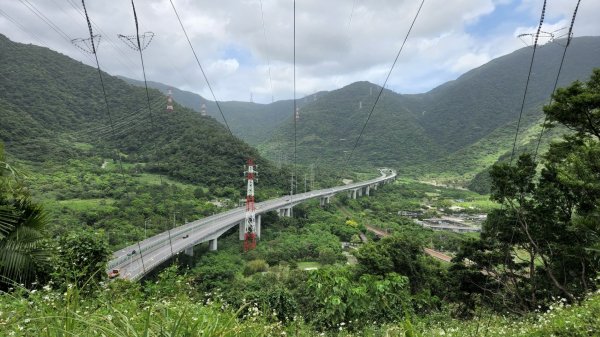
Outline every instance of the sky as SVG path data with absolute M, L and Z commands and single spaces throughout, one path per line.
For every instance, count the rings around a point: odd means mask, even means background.
M 264 103 L 294 97 L 294 0 L 171 0 L 177 10 L 217 100 L 222 101 L 234 100 Z M 295 50 L 296 98 L 324 90 L 333 90 L 357 81 L 369 81 L 382 86 L 421 2 L 415 0 L 297 0 L 295 6 Z M 543 0 L 426 0 L 385 87 L 400 93 L 423 93 L 493 59 L 531 44 L 530 39 L 520 40 L 517 35 L 536 32 L 542 8 Z M 95 67 L 93 56 L 72 44 L 70 40 L 90 36 L 80 0 L 2 0 L 0 11 L 0 32 L 14 41 L 44 46 Z M 210 100 L 212 96 L 169 0 L 135 0 L 140 33 L 153 32 L 154 37 L 143 53 L 147 79 L 197 93 Z M 86 0 L 86 6 L 95 33 L 101 36 L 97 53 L 101 68 L 111 74 L 143 80 L 139 53 L 118 38 L 118 34 L 136 35 L 131 0 Z M 565 35 L 577 0 L 548 0 L 543 31 L 559 36 Z M 582 0 L 574 27 L 574 36 L 600 35 L 600 0 Z

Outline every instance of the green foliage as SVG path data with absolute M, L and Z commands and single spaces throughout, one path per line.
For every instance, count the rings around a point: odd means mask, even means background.
M 410 288 L 413 293 L 418 293 L 424 290 L 429 289 L 438 293 L 442 290 L 437 288 L 437 283 L 443 281 L 439 278 L 443 277 L 440 271 L 436 271 L 436 268 L 431 267 L 432 261 L 425 257 L 423 251 L 423 243 L 416 237 L 411 237 L 403 233 L 399 233 L 392 236 L 386 237 L 377 242 L 364 244 L 355 254 L 359 262 L 360 272 L 364 274 L 381 275 L 385 275 L 393 272 L 407 277 L 410 283 Z
M 527 311 L 548 303 L 556 296 L 566 297 L 571 303 L 584 294 L 596 289 L 596 276 L 600 270 L 599 255 L 594 249 L 600 242 L 599 216 L 600 212 L 600 186 L 597 182 L 600 177 L 600 135 L 595 132 L 598 122 L 598 112 L 600 106 L 600 70 L 596 70 L 587 84 L 576 82 L 566 89 L 558 90 L 555 96 L 556 101 L 544 109 L 551 124 L 559 123 L 578 132 L 563 137 L 563 142 L 552 144 L 544 159 L 544 165 L 538 177 L 537 166 L 530 154 L 521 155 L 514 166 L 506 163 L 494 165 L 490 172 L 492 181 L 491 198 L 505 206 L 489 214 L 479 242 L 470 242 L 457 257 L 457 261 L 467 258 L 476 264 L 469 267 L 472 271 L 484 269 L 488 275 L 498 275 L 500 282 L 496 286 L 497 290 L 483 293 L 513 310 Z M 489 280 L 485 280 L 485 284 L 478 283 L 481 289 L 489 289 Z
M 107 263 L 111 254 L 103 233 L 84 231 L 75 231 L 59 238 L 57 243 L 56 252 L 53 257 L 52 263 L 53 269 L 52 278 L 55 284 L 65 287 L 68 285 L 75 285 L 81 289 L 89 287 L 93 287 L 95 283 L 106 280 L 105 272 Z
M 37 278 L 44 278 L 47 274 L 50 255 L 45 238 L 42 232 L 48 222 L 46 215 L 41 206 L 34 204 L 18 180 L 16 171 L 4 161 L 4 154 L 2 144 L 0 143 L 0 278 L 0 289 L 5 288 L 15 282 L 29 285 Z
M 255 260 L 249 261 L 247 262 L 245 267 L 243 273 L 245 276 L 249 276 L 255 274 L 255 273 L 264 272 L 268 270 L 268 264 L 263 260 L 257 259 Z
M 283 261 L 319 261 L 325 264 L 329 264 L 346 260 L 342 253 L 340 239 L 329 231 L 330 227 L 323 223 L 315 223 L 302 228 L 288 227 L 277 232 L 277 235 L 272 238 L 264 237 L 261 241 L 256 250 L 252 252 L 252 256 L 264 259 L 270 265 L 275 265 Z M 284 223 L 289 220 L 283 220 Z
M 237 273 L 242 270 L 242 260 L 239 254 L 224 253 L 226 254 L 220 253 L 216 254 L 210 254 L 203 256 L 198 266 L 193 269 L 192 273 L 194 275 L 194 282 L 197 288 L 202 291 L 210 291 L 216 289 L 228 289 L 235 278 Z
M 403 311 L 387 312 L 397 317 L 390 322 L 386 320 L 342 322 L 331 331 L 318 330 L 300 318 L 287 320 L 283 317 L 273 316 L 271 311 L 262 311 L 251 303 L 241 307 L 229 307 L 220 302 L 206 303 L 193 295 L 186 293 L 181 296 L 173 294 L 159 298 L 155 295 L 146 298 L 140 291 L 138 284 L 126 282 L 113 282 L 105 288 L 101 288 L 96 296 L 87 297 L 75 287 L 65 292 L 53 290 L 49 287 L 33 291 L 19 290 L 12 293 L 0 293 L 0 323 L 5 336 L 105 336 L 109 337 L 138 336 L 206 337 L 211 336 L 268 336 L 285 335 L 306 337 L 319 335 L 332 336 L 370 336 L 374 337 L 437 336 L 465 337 L 470 336 L 563 336 L 584 337 L 597 335 L 600 330 L 600 298 L 597 294 L 589 296 L 578 305 L 567 305 L 561 301 L 554 303 L 549 311 L 530 314 L 523 317 L 502 316 L 485 313 L 475 319 L 467 321 L 449 318 L 442 313 L 422 319 L 405 317 Z M 280 302 L 281 312 L 297 313 L 287 290 L 282 289 L 271 294 L 273 308 Z M 402 303 L 394 302 L 394 284 L 402 294 L 402 278 L 389 285 L 378 285 L 383 294 L 392 295 L 388 303 L 395 303 L 402 310 Z M 242 318 L 238 315 L 246 308 L 255 313 Z M 368 311 L 363 306 L 356 314 L 372 314 L 378 312 Z M 172 284 L 179 284 L 175 278 L 169 276 L 163 281 Z M 385 314 L 386 307 L 370 308 Z M 376 295 L 375 289 L 365 290 L 370 295 Z M 353 294 L 352 298 L 356 299 L 363 295 Z
M 558 124 L 564 125 L 568 128 L 577 132 L 578 137 L 595 136 L 597 140 L 600 139 L 600 68 L 594 70 L 588 82 L 584 83 L 577 81 L 566 88 L 559 88 L 553 95 L 554 103 L 543 108 L 548 117 L 548 126 L 552 127 Z
M 383 276 L 363 275 L 356 281 L 348 270 L 328 268 L 310 272 L 304 289 L 300 289 L 303 298 L 306 302 L 302 304 L 308 309 L 305 315 L 307 320 L 319 327 L 335 329 L 346 326 L 351 329 L 356 329 L 369 321 L 386 322 L 393 321 L 410 313 L 409 297 L 407 278 L 393 273 Z

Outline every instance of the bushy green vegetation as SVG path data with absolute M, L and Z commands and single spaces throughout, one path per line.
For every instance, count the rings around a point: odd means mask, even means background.
M 469 296 L 483 296 L 486 301 L 515 312 L 526 312 L 547 304 L 554 297 L 565 297 L 571 304 L 577 298 L 597 288 L 597 276 L 600 271 L 599 254 L 600 223 L 598 219 L 600 210 L 600 161 L 600 69 L 596 69 L 587 83 L 576 82 L 564 89 L 559 89 L 553 96 L 555 102 L 545 108 L 549 127 L 560 124 L 574 130 L 574 134 L 564 136 L 562 141 L 552 144 L 549 150 L 543 157 L 543 167 L 538 175 L 537 164 L 531 154 L 522 154 L 512 162 L 494 165 L 490 171 L 492 198 L 504 206 L 489 214 L 480 239 L 468 242 L 457 257 L 457 263 L 468 259 L 472 263 L 459 263 L 454 266 L 457 273 L 463 273 L 462 287 L 476 287 L 481 290 L 471 292 Z M 515 251 L 523 251 L 527 253 L 524 259 L 514 259 Z

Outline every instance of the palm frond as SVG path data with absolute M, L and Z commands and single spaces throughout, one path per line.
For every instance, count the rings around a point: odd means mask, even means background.
M 12 230 L 14 230 L 16 224 L 18 220 L 18 216 L 14 214 L 14 209 L 7 205 L 0 205 L 0 240 L 4 239 Z

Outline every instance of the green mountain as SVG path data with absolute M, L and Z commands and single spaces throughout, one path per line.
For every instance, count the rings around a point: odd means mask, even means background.
M 531 56 L 532 48 L 526 47 L 496 59 L 426 93 L 405 95 L 386 90 L 378 103 L 349 164 L 354 167 L 377 166 L 399 166 L 403 172 L 423 179 L 458 183 L 463 185 L 511 150 Z M 369 82 L 357 82 L 337 90 L 319 93 L 299 100 L 300 118 L 296 123 L 294 133 L 294 119 L 291 114 L 293 102 L 288 100 L 265 104 L 246 102 L 220 102 L 221 106 L 231 128 L 236 135 L 254 145 L 266 156 L 275 161 L 289 163 L 293 160 L 294 136 L 298 164 L 319 163 L 337 167 L 344 165 L 348 154 L 352 151 L 380 87 Z M 564 41 L 559 41 L 539 47 L 537 51 L 525 103 L 518 144 L 523 147 L 536 137 L 542 117 L 541 107 L 548 102 L 562 54 Z M 586 79 L 594 67 L 599 66 L 600 37 L 580 37 L 572 39 L 558 85 L 563 86 L 577 79 Z M 199 112 L 202 103 L 206 104 L 208 113 L 218 120 L 223 121 L 214 102 L 193 93 L 173 89 L 174 100 Z M 166 92 L 170 86 L 152 82 L 150 86 Z M 142 82 L 126 79 L 130 83 L 140 86 Z
M 323 94 L 320 99 L 307 104 L 299 109 L 299 119 L 296 123 L 296 148 L 299 163 L 316 162 L 332 165 L 339 165 L 344 162 L 354 146 L 356 139 L 362 128 L 376 97 L 376 93 L 379 88 L 367 82 L 357 82 L 346 87 Z M 386 90 L 379 102 L 359 144 L 350 164 L 354 166 L 368 165 L 395 166 L 402 163 L 425 162 L 441 155 L 440 148 L 431 139 L 415 117 L 403 106 L 401 96 Z M 293 154 L 294 123 L 289 122 L 276 130 L 270 140 L 259 146 L 260 151 L 273 160 L 282 156 L 290 158 Z
M 0 75 L 0 141 L 5 143 L 8 154 L 20 159 L 44 164 L 48 162 L 61 163 L 73 158 L 87 158 L 96 156 L 121 160 L 127 165 L 136 165 L 145 172 L 164 175 L 185 182 L 211 186 L 240 186 L 242 168 L 247 158 L 252 157 L 261 164 L 261 178 L 265 186 L 284 186 L 285 180 L 282 174 L 260 156 L 257 151 L 236 137 L 232 137 L 224 127 L 212 117 L 203 117 L 191 110 L 176 104 L 176 113 L 166 113 L 165 108 L 166 97 L 156 90 L 150 90 L 151 112 L 148 111 L 145 91 L 141 88 L 132 86 L 120 79 L 103 73 L 110 114 L 107 112 L 97 70 L 46 48 L 15 43 L 0 34 Z
M 493 130 L 517 119 L 521 105 L 531 58 L 532 48 L 526 47 L 491 61 L 460 76 L 457 80 L 446 83 L 424 94 L 418 95 L 408 95 L 410 109 L 435 141 L 451 152 L 469 145 L 490 134 Z M 554 43 L 547 44 L 537 49 L 524 110 L 526 114 L 541 115 L 540 105 L 547 103 L 551 93 L 564 48 L 562 44 L 565 40 L 560 40 Z M 577 79 L 581 80 L 589 77 L 593 68 L 600 66 L 600 60 L 597 56 L 600 52 L 600 37 L 581 37 L 573 39 L 569 47 L 558 85 L 564 86 Z
M 265 141 L 270 137 L 269 131 L 274 129 L 281 125 L 289 117 L 293 115 L 293 100 L 284 100 L 266 104 L 237 101 L 220 101 L 219 104 L 229 126 L 234 134 L 250 144 L 255 145 Z M 148 87 L 156 89 L 165 94 L 171 89 L 173 100 L 183 106 L 198 112 L 202 112 L 202 105 L 205 105 L 206 114 L 213 117 L 224 124 L 223 117 L 219 111 L 216 103 L 192 92 L 181 90 L 170 85 L 152 81 L 147 81 Z M 298 105 L 302 106 L 308 102 L 316 100 L 321 93 L 316 93 L 298 101 Z M 118 77 L 135 86 L 144 86 L 144 82 L 122 76 Z
M 496 59 L 424 94 L 402 95 L 386 90 L 376 108 L 351 161 L 352 165 L 398 165 L 403 172 L 421 176 L 430 173 L 467 180 L 496 161 L 500 156 L 511 149 L 524 90 L 532 48 L 524 48 Z M 374 95 L 381 87 L 365 82 L 357 82 L 341 89 L 323 94 L 318 101 L 307 104 L 300 111 L 301 118 L 296 125 L 298 162 L 324 161 L 340 166 L 344 161 L 346 151 L 351 151 L 373 103 Z M 563 50 L 562 41 L 540 47 L 537 51 L 520 129 L 531 138 L 542 117 L 541 107 L 549 100 Z M 586 79 L 594 67 L 600 66 L 600 37 L 581 37 L 572 39 L 558 85 L 565 85 L 577 79 Z M 290 117 L 287 122 L 273 132 L 273 136 L 258 147 L 267 156 L 275 160 L 293 148 L 293 123 Z

